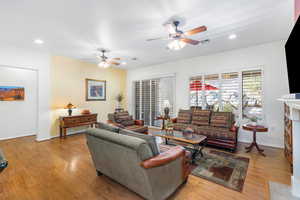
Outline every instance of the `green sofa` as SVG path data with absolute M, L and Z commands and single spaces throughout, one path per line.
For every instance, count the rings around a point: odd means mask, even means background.
M 4 155 L 2 151 L 1 150 L 0 148 L 0 172 L 1 172 L 7 167 L 8 163 L 8 161 L 6 160 Z
M 105 175 L 118 182 L 146 199 L 153 200 L 161 200 L 166 199 L 181 185 L 186 182 L 190 169 L 189 163 L 187 162 L 185 150 L 181 147 L 172 147 L 168 150 L 162 153 L 158 149 L 157 145 L 154 143 L 153 136 L 141 134 L 126 130 L 116 128 L 108 125 L 106 126 L 102 125 L 101 128 L 87 129 L 87 144 L 89 149 L 98 175 Z

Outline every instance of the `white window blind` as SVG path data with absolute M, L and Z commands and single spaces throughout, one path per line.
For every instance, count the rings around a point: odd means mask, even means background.
M 225 73 L 221 74 L 222 81 L 221 82 L 221 110 L 227 112 L 233 112 L 236 118 L 238 118 L 239 104 L 239 76 L 238 72 L 233 72 L 231 73 Z
M 242 74 L 242 81 L 243 101 L 243 109 L 242 107 L 243 114 L 243 118 L 252 119 L 250 118 L 256 117 L 259 119 L 263 118 L 262 117 L 262 71 L 260 70 L 253 70 L 249 71 L 243 71 Z

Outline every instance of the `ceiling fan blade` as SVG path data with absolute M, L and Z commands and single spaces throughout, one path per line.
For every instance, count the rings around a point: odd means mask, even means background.
M 120 63 L 112 61 L 108 61 L 109 64 L 118 65 L 120 65 Z
M 194 45 L 198 45 L 200 42 L 201 41 L 194 40 L 187 38 L 184 38 L 180 39 L 180 40 L 186 43 Z
M 207 30 L 207 27 L 205 26 L 201 26 L 197 28 L 195 28 L 193 29 L 185 32 L 184 34 L 188 36 L 191 35 L 193 35 L 198 33 L 203 32 Z
M 121 58 L 110 58 L 113 60 L 121 60 Z
M 146 40 L 146 41 L 150 41 L 159 40 L 168 39 L 165 37 L 159 37 L 155 38 L 151 38 Z
M 167 30 L 170 34 L 176 34 L 176 29 L 174 25 L 175 24 L 169 23 L 167 23 L 163 25 Z

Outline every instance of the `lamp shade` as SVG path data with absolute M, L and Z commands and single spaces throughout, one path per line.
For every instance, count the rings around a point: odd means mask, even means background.
M 65 109 L 72 109 L 76 108 L 72 103 L 68 103 L 65 107 Z

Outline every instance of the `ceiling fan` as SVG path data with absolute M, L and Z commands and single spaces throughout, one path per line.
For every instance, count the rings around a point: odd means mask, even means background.
M 100 52 L 95 56 L 100 60 L 100 61 L 98 65 L 98 66 L 103 68 L 107 68 L 113 65 L 116 65 L 117 66 L 121 64 L 121 63 L 117 62 L 121 60 L 121 58 L 111 58 L 109 59 L 106 55 L 105 57 L 105 53 L 109 52 L 108 50 L 102 49 L 98 49 L 96 50 Z M 124 62 L 122 62 L 122 64 L 127 64 Z
M 165 24 L 162 26 L 166 27 L 166 28 L 169 33 L 168 38 L 163 37 L 148 39 L 146 40 L 149 41 L 164 39 L 173 40 L 168 44 L 168 48 L 172 50 L 178 50 L 184 47 L 186 44 L 197 45 L 200 43 L 204 43 L 209 42 L 209 39 L 199 41 L 188 38 L 185 36 L 189 36 L 206 31 L 207 29 L 207 27 L 205 26 L 201 26 L 188 31 L 184 32 L 178 29 L 180 22 L 176 20 Z

